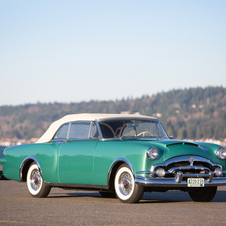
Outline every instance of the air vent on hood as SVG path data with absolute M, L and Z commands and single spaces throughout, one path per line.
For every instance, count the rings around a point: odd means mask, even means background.
M 177 143 L 173 143 L 165 145 L 168 147 L 168 146 L 177 145 L 187 145 L 199 147 L 199 145 L 194 143 L 183 142 L 179 142 Z

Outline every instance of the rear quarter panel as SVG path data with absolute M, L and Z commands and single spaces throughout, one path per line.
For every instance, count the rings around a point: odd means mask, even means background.
M 42 171 L 42 175 L 45 182 L 58 182 L 57 167 L 57 149 L 55 145 L 56 144 L 47 143 L 45 144 L 32 144 L 22 145 L 10 147 L 4 150 L 4 158 L 6 159 L 6 163 L 3 166 L 3 174 L 6 178 L 18 181 L 20 181 L 20 175 L 19 177 L 20 168 L 23 162 L 27 157 L 31 156 L 37 159 L 37 160 L 40 165 Z

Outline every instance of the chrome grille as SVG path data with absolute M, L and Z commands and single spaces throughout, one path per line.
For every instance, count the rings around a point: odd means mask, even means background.
M 219 167 L 222 168 L 221 165 L 215 164 L 208 160 L 202 157 L 198 156 L 180 156 L 168 160 L 163 164 L 152 165 L 151 171 L 152 173 L 156 172 L 159 168 L 164 168 L 166 172 L 165 178 L 166 177 L 173 177 L 179 172 L 183 173 L 183 177 L 191 176 L 198 177 L 202 176 L 203 177 L 209 177 L 210 174 L 213 174 L 214 170 Z

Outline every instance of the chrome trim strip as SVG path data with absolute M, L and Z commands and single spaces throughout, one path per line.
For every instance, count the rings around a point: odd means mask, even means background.
M 136 172 L 134 173 L 136 174 L 156 174 L 156 171 L 138 171 Z M 166 171 L 165 174 L 170 174 L 170 173 Z
M 183 176 L 183 178 L 193 177 L 196 178 L 208 177 L 211 175 L 209 174 L 182 174 Z
M 72 122 L 70 122 L 68 128 L 66 140 L 69 140 L 70 132 Z
M 161 128 L 164 132 L 167 138 L 170 139 L 167 133 L 162 125 L 160 121 L 159 120 L 159 124 Z
M 137 116 L 130 115 L 132 116 L 130 117 L 123 117 L 123 114 L 121 118 L 114 117 L 108 118 L 102 118 L 98 119 L 98 122 L 107 121 L 105 120 L 110 121 L 124 121 L 129 120 L 127 121 L 133 120 L 148 121 L 160 122 L 161 121 L 157 118 L 155 118 L 150 116 L 150 118 L 144 118 Z
M 134 174 L 153 174 L 157 172 L 153 171 L 155 172 L 148 171 L 138 171 Z
M 90 125 L 88 135 L 88 139 L 91 139 L 91 131 L 93 122 L 90 122 Z
M 103 139 L 103 137 L 100 127 L 99 123 L 96 119 L 95 121 L 95 125 L 96 124 L 99 135 L 99 138 L 102 139 Z
M 98 127 L 96 125 L 95 121 L 92 121 L 90 125 L 90 128 L 89 139 L 95 140 L 99 140 L 100 136 L 99 134 Z M 97 131 L 98 137 L 91 137 L 92 132 L 92 128 L 95 127 L 96 131 Z
M 135 183 L 145 187 L 183 187 L 187 187 L 187 182 L 185 181 L 181 181 L 181 183 L 176 182 L 176 178 L 152 178 L 136 177 L 135 179 Z M 212 182 L 208 181 L 210 180 L 205 180 L 205 185 L 206 187 L 213 186 L 225 186 L 226 184 L 226 177 L 217 177 L 212 179 Z
M 100 189 L 108 190 L 108 186 L 106 185 L 100 185 L 84 184 L 75 184 L 59 183 L 45 183 L 49 186 L 52 187 L 67 188 L 81 189 L 92 190 L 102 190 Z
M 29 157 L 26 157 L 23 161 L 20 166 L 19 175 L 20 180 L 22 183 L 22 172 L 23 168 L 27 161 L 32 160 L 37 164 L 39 171 L 42 177 L 42 173 L 40 165 L 38 161 L 35 157 L 31 156 L 27 156 Z

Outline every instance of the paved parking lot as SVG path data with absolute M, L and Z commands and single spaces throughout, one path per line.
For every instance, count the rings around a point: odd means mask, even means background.
M 121 204 L 117 198 L 109 199 L 103 198 L 96 192 L 68 190 L 53 188 L 49 196 L 41 199 L 33 198 L 29 195 L 26 187 L 26 183 L 21 183 L 13 181 L 6 181 L 2 180 L 0 183 L 0 225 L 206 225 L 226 225 L 226 217 L 225 213 L 226 207 L 226 187 L 221 187 L 212 202 L 208 203 L 199 203 L 191 201 L 187 193 L 176 191 L 172 191 L 164 193 L 145 193 L 140 203 L 136 204 Z

